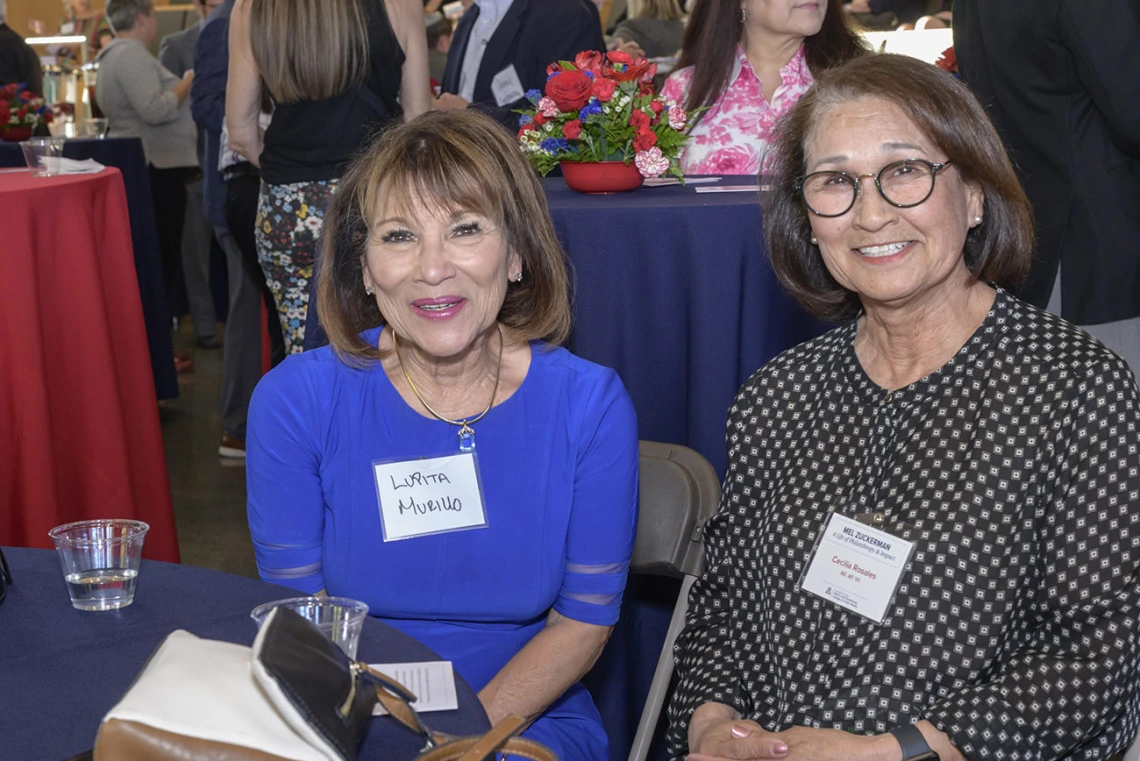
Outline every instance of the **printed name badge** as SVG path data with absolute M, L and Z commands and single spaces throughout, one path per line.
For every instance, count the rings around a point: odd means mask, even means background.
M 813 594 L 878 623 L 883 621 L 916 544 L 836 513 L 831 516 L 817 544 L 814 555 L 801 581 L 801 588 Z
M 498 107 L 502 107 L 519 100 L 525 97 L 525 93 L 513 63 L 495 75 L 490 85 Z
M 474 453 L 467 453 L 424 459 L 373 463 L 384 541 L 393 541 L 428 535 L 486 527 L 487 522 Z

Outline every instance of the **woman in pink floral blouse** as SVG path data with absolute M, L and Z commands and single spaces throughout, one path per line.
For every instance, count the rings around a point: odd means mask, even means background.
M 813 73 L 835 66 L 866 52 L 864 44 L 851 26 L 840 0 L 701 0 L 694 8 L 685 32 L 681 58 L 661 93 L 688 110 L 707 105 L 680 160 L 684 174 L 759 174 L 774 126 L 814 82 Z M 726 45 L 725 40 L 739 40 L 737 45 Z

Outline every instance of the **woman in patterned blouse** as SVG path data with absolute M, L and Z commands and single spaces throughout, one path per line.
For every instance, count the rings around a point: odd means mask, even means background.
M 707 105 L 710 109 L 702 115 L 680 160 L 685 174 L 756 175 L 761 169 L 774 126 L 814 82 L 813 75 L 866 52 L 862 42 L 851 27 L 840 0 L 700 0 L 693 9 L 685 31 L 680 60 L 661 91 L 664 96 L 690 110 Z
M 996 133 L 975 98 L 956 79 L 914 59 L 878 54 L 827 72 L 790 113 L 776 144 L 777 174 L 764 221 L 769 249 L 780 280 L 809 310 L 841 326 L 776 358 L 745 383 L 728 415 L 729 466 L 720 512 L 706 527 L 707 572 L 693 589 L 687 624 L 677 644 L 679 682 L 670 711 L 671 756 L 693 759 L 1105 759 L 1128 745 L 1140 723 L 1137 622 L 1140 593 L 1140 402 L 1135 379 L 1124 362 L 1089 335 L 1007 293 L 1027 271 L 1032 245 L 1032 212 Z M 887 581 L 880 616 L 807 579 L 843 558 L 831 550 L 813 556 L 813 548 L 848 518 L 870 523 L 902 549 L 903 563 Z M 881 587 L 838 580 L 865 593 Z

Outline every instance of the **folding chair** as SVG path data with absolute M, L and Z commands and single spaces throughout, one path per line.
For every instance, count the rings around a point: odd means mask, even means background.
M 682 579 L 682 584 L 628 759 L 634 761 L 645 761 L 667 693 L 673 671 L 673 645 L 684 624 L 689 590 L 703 569 L 702 529 L 706 521 L 717 511 L 720 497 L 720 481 L 713 468 L 703 456 L 691 449 L 677 445 L 641 441 L 639 454 L 640 480 L 639 523 L 630 568 L 632 573 L 664 575 Z

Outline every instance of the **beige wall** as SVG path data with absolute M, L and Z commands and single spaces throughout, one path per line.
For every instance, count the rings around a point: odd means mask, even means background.
M 43 21 L 45 34 L 52 34 L 56 32 L 63 17 L 62 0 L 8 0 L 7 22 L 10 27 L 23 36 L 30 36 L 29 23 L 33 18 Z M 101 9 L 105 7 L 105 0 L 92 0 L 91 4 L 92 8 Z M 172 5 L 176 3 L 171 0 L 156 0 L 156 6 Z

